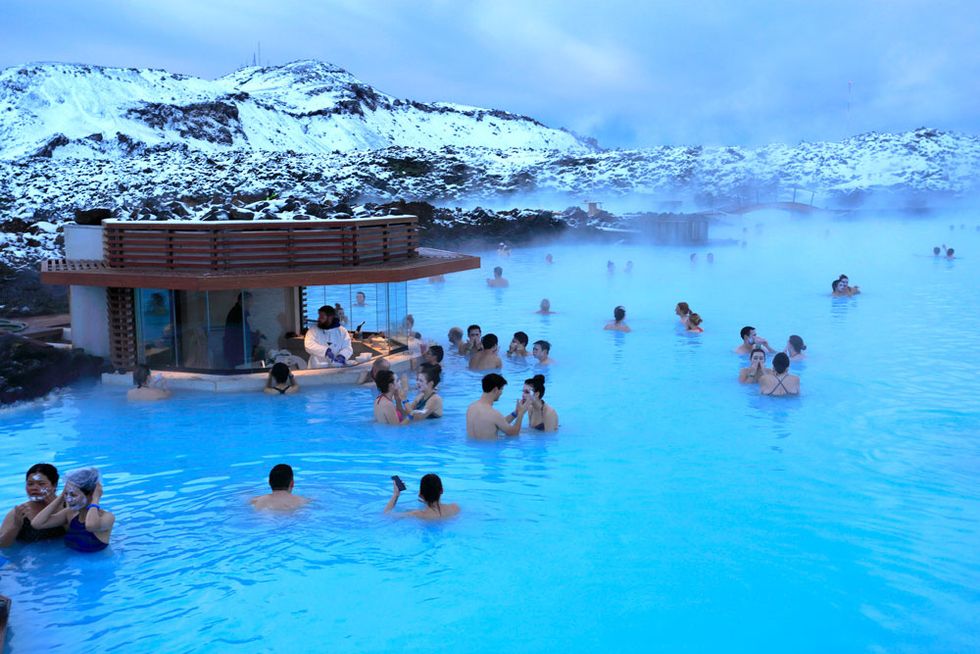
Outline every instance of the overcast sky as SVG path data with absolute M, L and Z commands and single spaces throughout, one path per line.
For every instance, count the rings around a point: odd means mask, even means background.
M 751 145 L 773 141 L 834 140 L 869 130 L 898 131 L 925 125 L 980 134 L 980 0 L 761 1 L 753 0 L 618 1 L 534 0 L 265 0 L 117 0 L 0 0 L 0 67 L 39 61 L 61 61 L 129 67 L 152 67 L 209 78 L 219 77 L 250 61 L 260 41 L 263 62 L 274 66 L 298 59 L 318 58 L 345 68 L 365 82 L 391 95 L 425 101 L 446 101 L 507 110 L 594 137 L 607 147 L 640 147 L 693 143 Z

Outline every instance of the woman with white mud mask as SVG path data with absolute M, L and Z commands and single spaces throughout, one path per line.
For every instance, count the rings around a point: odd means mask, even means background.
M 36 542 L 40 540 L 59 538 L 64 536 L 66 530 L 62 527 L 37 530 L 32 527 L 31 520 L 47 506 L 57 499 L 57 488 L 59 474 L 55 466 L 45 463 L 34 464 L 27 472 L 25 489 L 29 500 L 10 510 L 0 526 L 0 547 L 8 547 L 16 541 L 26 543 Z
M 95 468 L 84 468 L 67 474 L 64 490 L 58 500 L 45 507 L 30 523 L 36 529 L 62 527 L 66 530 L 64 540 L 67 547 L 80 552 L 94 552 L 105 549 L 108 545 L 115 518 L 113 514 L 102 509 L 98 503 L 102 495 L 102 487 L 99 477 L 99 471 Z

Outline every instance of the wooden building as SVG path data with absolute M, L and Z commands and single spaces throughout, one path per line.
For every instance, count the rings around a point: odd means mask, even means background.
M 363 338 L 355 343 L 355 354 L 383 355 L 406 348 L 410 334 L 407 281 L 480 267 L 479 257 L 419 247 L 417 218 L 407 215 L 346 220 L 277 220 L 208 222 L 107 220 L 100 226 L 69 226 L 66 230 L 66 258 L 43 262 L 40 279 L 47 283 L 71 286 L 72 343 L 95 355 L 107 356 L 117 370 L 129 370 L 141 362 L 154 369 L 219 374 L 261 372 L 271 365 L 268 352 L 287 350 L 305 359 L 301 335 L 321 304 L 340 305 L 351 332 L 361 323 Z

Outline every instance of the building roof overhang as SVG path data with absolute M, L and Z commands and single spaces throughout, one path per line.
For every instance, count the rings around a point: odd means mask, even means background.
M 193 291 L 235 290 L 245 288 L 279 288 L 309 286 L 399 282 L 480 268 L 480 257 L 429 248 L 418 248 L 418 256 L 393 262 L 350 266 L 301 267 L 286 269 L 261 268 L 231 271 L 176 271 L 130 267 L 122 268 L 110 268 L 105 261 L 56 259 L 44 261 L 41 265 L 41 281 L 48 284 L 123 288 L 152 288 Z

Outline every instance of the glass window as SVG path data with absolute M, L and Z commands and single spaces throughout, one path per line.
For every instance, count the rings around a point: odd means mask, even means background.
M 138 361 L 152 368 L 173 367 L 177 358 L 171 290 L 162 289 L 136 289 L 138 319 L 137 324 L 137 343 Z

